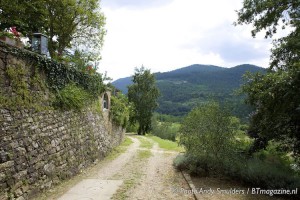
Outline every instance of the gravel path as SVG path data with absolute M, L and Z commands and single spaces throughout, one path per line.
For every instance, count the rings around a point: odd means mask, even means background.
M 133 142 L 124 153 L 112 160 L 106 159 L 87 169 L 77 176 L 69 180 L 34 199 L 37 200 L 83 200 L 87 199 L 92 200 L 183 200 L 192 200 L 194 197 L 187 183 L 181 173 L 176 171 L 172 165 L 173 160 L 178 154 L 178 152 L 161 149 L 156 142 L 149 138 L 141 136 L 131 135 L 127 135 Z M 239 183 L 211 178 L 192 178 L 196 188 L 212 188 L 215 192 L 219 188 L 226 190 L 233 188 L 242 188 Z M 268 200 L 274 199 L 282 200 L 279 198 L 272 198 L 267 196 L 257 195 L 220 195 L 202 194 L 197 198 L 202 199 L 215 200 L 220 199 L 224 200 L 231 199 Z
M 112 161 L 108 163 L 100 168 L 99 169 L 96 175 L 94 174 L 90 175 L 91 178 L 96 178 L 105 180 L 109 179 L 118 172 L 121 171 L 124 166 L 129 162 L 130 162 L 136 153 L 137 150 L 140 144 L 140 142 L 137 138 L 133 137 L 130 137 L 130 138 L 133 142 L 133 144 L 129 146 L 129 147 L 126 152 L 122 154 L 118 157 Z
M 173 159 L 176 157 L 177 153 L 173 152 L 169 152 L 165 153 L 161 148 L 160 150 L 157 143 L 155 143 L 151 150 L 152 155 L 146 163 L 145 168 L 145 174 L 141 178 L 138 185 L 128 192 L 132 194 L 129 199 L 146 200 L 158 199 L 165 200 L 170 199 L 175 200 L 194 199 L 192 195 L 187 195 L 183 193 L 175 193 L 174 190 L 176 188 L 182 188 L 189 189 L 189 187 L 179 172 L 176 172 L 172 166 Z
M 80 175 L 67 183 L 62 184 L 56 188 L 52 189 L 52 191 L 42 198 L 42 196 L 37 199 L 58 200 L 72 200 L 76 199 L 81 200 L 85 199 L 96 200 L 103 200 L 107 199 L 120 200 L 170 200 L 190 200 L 194 199 L 193 195 L 176 192 L 176 188 L 183 188 L 188 190 L 189 188 L 181 173 L 176 171 L 173 167 L 172 163 L 178 152 L 168 151 L 159 148 L 157 143 L 150 139 L 142 136 L 130 135 L 129 137 L 133 142 L 126 151 L 113 160 L 101 162 L 94 166 L 86 170 Z M 148 142 L 148 146 L 141 145 L 144 141 Z

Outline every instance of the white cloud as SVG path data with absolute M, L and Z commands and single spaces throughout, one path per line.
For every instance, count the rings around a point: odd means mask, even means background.
M 228 67 L 244 63 L 256 64 L 262 66 L 266 66 L 268 62 L 270 43 L 261 36 L 253 39 L 250 32 L 251 27 L 235 27 L 232 25 L 237 17 L 235 10 L 241 8 L 241 0 L 229 0 L 225 1 L 215 0 L 166 0 L 160 1 L 156 0 L 149 4 L 152 1 L 129 0 L 123 1 L 119 0 L 102 0 L 103 5 L 102 10 L 107 18 L 107 34 L 102 52 L 102 60 L 100 64 L 100 72 L 107 71 L 109 76 L 115 79 L 132 75 L 135 67 L 139 67 L 143 65 L 154 72 L 163 71 L 168 71 L 193 64 L 210 64 Z
M 146 1 L 138 0 L 103 0 L 103 6 L 106 7 L 113 9 L 124 8 L 124 7 L 132 9 L 141 9 L 145 8 L 146 9 L 150 7 L 154 7 L 170 3 L 173 0 L 150 0 Z

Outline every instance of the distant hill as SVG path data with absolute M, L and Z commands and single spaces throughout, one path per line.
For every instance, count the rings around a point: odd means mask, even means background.
M 254 65 L 245 64 L 236 66 L 231 68 L 226 68 L 210 65 L 203 65 L 195 64 L 190 66 L 163 73 L 155 73 L 158 88 L 160 89 L 161 95 L 159 101 L 160 107 L 156 110 L 161 113 L 180 116 L 185 114 L 198 104 L 205 102 L 211 99 L 222 102 L 226 102 L 232 105 L 234 114 L 244 117 L 249 110 L 242 102 L 242 98 L 238 97 L 233 94 L 236 89 L 238 89 L 243 82 L 242 76 L 248 71 L 253 73 L 266 71 L 265 69 Z M 128 85 L 132 84 L 131 77 L 115 80 L 112 84 L 126 94 Z
M 125 94 L 127 94 L 127 89 L 128 91 L 127 85 L 128 87 L 131 83 L 132 85 L 132 77 L 124 77 L 126 78 L 121 78 L 113 82 L 112 81 L 112 85 L 119 89 L 120 90 Z

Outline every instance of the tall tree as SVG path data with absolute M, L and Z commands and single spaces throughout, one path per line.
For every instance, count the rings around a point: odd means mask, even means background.
M 22 32 L 26 36 L 30 36 L 31 33 L 45 30 L 47 25 L 45 22 L 46 16 L 45 4 L 46 0 L 13 0 L 15 1 L 7 0 L 0 0 L 0 32 L 11 27 L 16 26 L 18 31 Z
M 142 67 L 140 69 L 136 68 L 135 73 L 132 80 L 133 84 L 128 87 L 128 97 L 129 101 L 133 103 L 134 107 L 133 116 L 131 116 L 131 121 L 136 121 L 139 123 L 138 134 L 143 135 L 150 130 L 151 126 L 151 120 L 153 113 L 154 109 L 158 106 L 157 99 L 159 95 L 159 91 L 157 87 L 156 87 L 154 74 L 152 74 L 149 70 Z
M 299 61 L 300 37 L 300 1 L 296 0 L 243 0 L 243 8 L 237 11 L 238 17 L 236 24 L 242 25 L 243 24 L 253 24 L 254 28 L 251 32 L 254 38 L 259 31 L 265 31 L 265 37 L 270 38 L 277 33 L 278 26 L 283 29 L 290 28 L 291 32 L 289 35 L 278 40 L 274 40 L 275 47 L 272 51 L 271 62 L 270 68 L 280 69 L 284 69 L 287 67 L 292 67 L 291 62 Z
M 105 22 L 105 18 L 102 12 L 100 12 L 100 0 L 26 0 L 28 1 L 18 0 L 13 1 L 5 0 L 0 0 L 0 31 L 16 25 L 18 31 L 22 32 L 26 36 L 30 37 L 33 32 L 41 32 L 46 34 L 49 38 L 49 51 L 51 56 L 54 57 L 57 53 L 60 57 L 67 48 L 82 49 L 89 53 L 89 57 L 94 60 L 100 59 L 100 52 L 103 42 L 103 38 L 106 32 L 104 28 Z
M 103 37 L 105 34 L 104 26 L 105 22 L 105 18 L 103 14 L 99 11 L 100 9 L 99 4 L 99 0 L 87 0 L 83 1 L 73 0 L 54 0 L 50 1 L 47 1 L 46 5 L 48 16 L 48 22 L 49 48 L 50 54 L 53 56 L 56 50 L 58 55 L 62 55 L 66 48 L 75 47 L 82 48 L 91 51 L 97 60 L 99 52 L 103 43 Z
M 264 75 L 257 74 L 255 75 L 249 75 L 246 77 L 248 84 L 243 86 L 244 91 L 248 94 L 247 102 L 256 107 L 256 112 L 252 115 L 250 128 L 249 132 L 256 140 L 252 149 L 254 151 L 263 148 L 267 145 L 268 141 L 273 139 L 281 141 L 286 150 L 293 151 L 295 156 L 299 158 L 300 148 L 300 1 L 288 0 L 244 0 L 243 4 L 243 8 L 238 11 L 238 17 L 237 24 L 253 24 L 254 28 L 251 35 L 255 36 L 259 31 L 266 30 L 265 38 L 272 37 L 277 31 L 278 27 L 285 29 L 287 26 L 291 30 L 289 35 L 274 41 L 274 47 L 272 51 L 270 66 L 268 72 Z

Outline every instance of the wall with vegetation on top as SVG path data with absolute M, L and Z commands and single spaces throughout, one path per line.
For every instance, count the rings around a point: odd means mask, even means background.
M 63 180 L 72 177 L 86 167 L 103 158 L 109 151 L 123 140 L 124 134 L 123 129 L 111 122 L 108 109 L 102 109 L 102 95 L 97 96 L 80 110 L 57 108 L 53 106 L 57 100 L 57 95 L 55 91 L 62 89 L 71 81 L 91 91 L 104 92 L 99 85 L 86 85 L 84 80 L 96 83 L 98 77 L 93 77 L 60 64 L 25 50 L 15 49 L 0 42 L 0 199 L 29 199 L 38 193 L 49 188 Z M 59 80 L 60 72 L 66 74 L 69 78 Z

